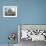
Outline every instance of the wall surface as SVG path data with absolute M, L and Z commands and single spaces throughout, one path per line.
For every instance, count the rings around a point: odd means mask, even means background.
M 16 35 L 18 31 L 17 26 L 19 24 L 46 24 L 46 0 L 0 0 L 0 44 L 7 44 L 8 43 L 8 39 L 7 39 L 9 32 L 16 32 Z M 18 11 L 17 13 L 18 17 L 16 18 L 4 18 L 3 15 L 3 6 L 10 6 L 8 5 L 13 6 L 18 6 L 17 12 Z M 16 43 L 18 43 L 17 39 L 16 38 Z
M 9 33 L 12 32 L 16 32 L 16 36 L 18 31 L 17 30 L 17 25 L 19 21 L 18 22 L 18 18 L 7 18 L 3 17 L 3 6 L 18 6 L 18 0 L 0 0 L 0 44 L 7 44 L 9 42 L 8 37 Z M 15 42 L 18 43 L 17 39 L 18 39 L 17 37 Z

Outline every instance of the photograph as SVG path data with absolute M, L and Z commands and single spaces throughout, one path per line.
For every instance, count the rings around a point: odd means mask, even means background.
M 17 6 L 3 6 L 3 17 L 17 17 Z

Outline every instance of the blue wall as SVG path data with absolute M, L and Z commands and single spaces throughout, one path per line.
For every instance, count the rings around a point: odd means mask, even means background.
M 46 24 L 46 0 L 0 0 L 0 45 L 1 43 L 5 44 L 6 43 L 7 45 L 8 41 L 7 37 L 9 33 L 10 32 L 16 32 L 17 35 L 18 30 L 17 29 L 17 25 L 20 24 Z M 11 5 L 16 6 L 17 4 L 18 8 L 18 12 L 17 13 L 18 17 L 16 18 L 4 18 L 3 15 L 3 6 L 5 6 L 8 5 L 13 6 Z M 18 42 L 16 38 L 16 44 Z

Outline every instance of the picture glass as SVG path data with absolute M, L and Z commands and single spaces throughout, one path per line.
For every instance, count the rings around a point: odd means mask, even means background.
M 3 9 L 3 17 L 17 17 L 17 6 L 4 6 Z

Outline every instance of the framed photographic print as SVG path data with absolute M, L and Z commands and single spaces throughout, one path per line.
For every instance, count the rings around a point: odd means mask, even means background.
M 3 6 L 3 17 L 17 17 L 17 6 Z

